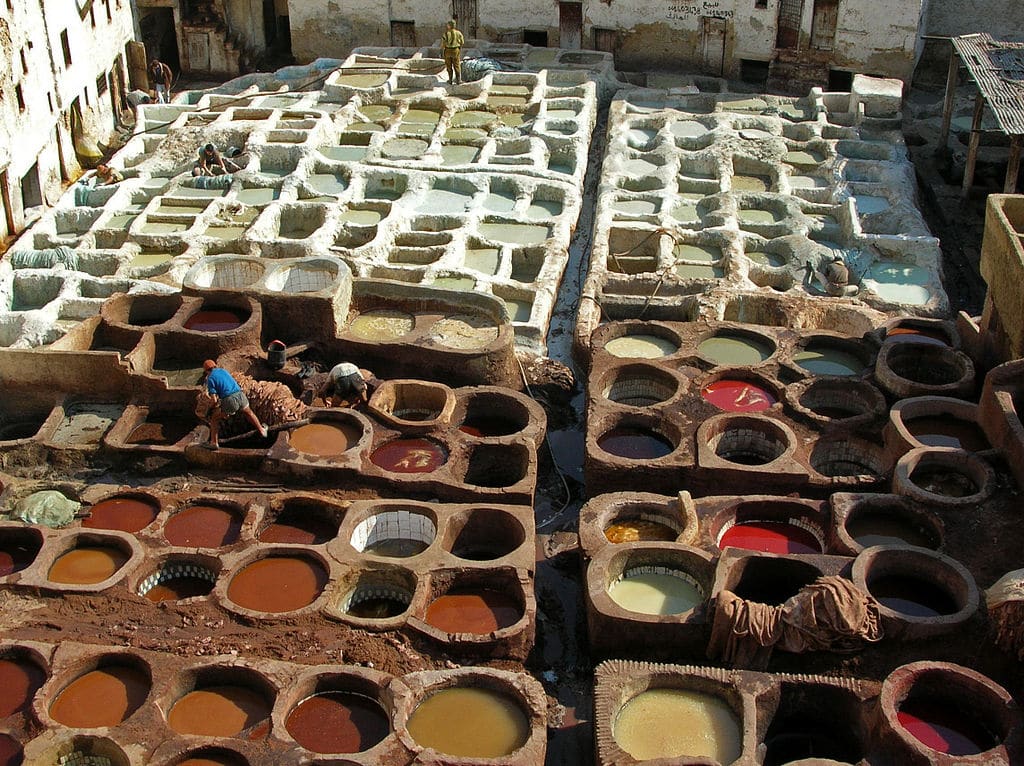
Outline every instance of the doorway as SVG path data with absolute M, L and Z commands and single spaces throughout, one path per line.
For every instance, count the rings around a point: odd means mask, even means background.
M 139 8 L 140 18 L 139 22 L 142 40 L 144 42 L 149 59 L 158 58 L 170 67 L 173 73 L 177 74 L 181 68 L 176 32 L 173 9 L 168 7 L 146 7 Z
M 778 24 L 776 48 L 785 49 L 790 49 L 799 47 L 800 30 L 803 11 L 803 0 L 780 0 L 778 15 Z
M 523 29 L 522 34 L 522 42 L 535 47 L 547 47 L 548 43 L 548 34 L 547 30 L 541 30 Z
M 468 38 L 477 36 L 478 18 L 477 4 L 476 0 L 452 0 L 452 18 L 457 21 L 458 29 Z
M 31 166 L 31 167 L 21 180 L 22 205 L 25 210 L 43 205 L 43 198 L 39 175 L 38 161 Z
M 582 42 L 582 2 L 559 2 L 559 24 L 560 38 L 559 47 L 564 49 L 577 50 L 581 48 Z
M 411 21 L 393 21 L 391 23 L 391 45 L 398 47 L 416 47 L 416 42 L 415 23 Z
M 839 0 L 814 0 L 811 39 L 811 47 L 822 50 L 833 50 L 837 26 L 838 16 Z
M 702 35 L 702 54 L 704 71 L 715 76 L 722 76 L 724 71 L 725 57 L 725 44 L 727 29 L 727 21 L 724 19 L 704 17 Z

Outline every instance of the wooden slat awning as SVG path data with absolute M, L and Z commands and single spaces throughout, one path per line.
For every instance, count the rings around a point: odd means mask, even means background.
M 951 42 L 957 54 L 977 86 L 982 97 L 991 110 L 1001 131 L 1010 136 L 1024 136 L 1024 42 L 997 41 L 985 32 L 951 38 Z

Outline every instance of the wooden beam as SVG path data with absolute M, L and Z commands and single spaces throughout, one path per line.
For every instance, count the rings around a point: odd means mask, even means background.
M 959 56 L 955 48 L 951 44 L 950 49 L 950 57 L 944 101 L 942 122 L 938 147 L 943 150 L 947 146 L 952 117 L 954 103 L 959 71 Z
M 979 92 L 976 97 L 970 137 L 962 187 L 962 196 L 967 197 L 973 184 L 981 132 L 980 128 L 984 110 L 984 96 Z
M 1011 139 L 1011 144 L 1008 164 L 1006 176 L 1004 183 L 1004 194 L 1014 194 L 1016 190 L 1021 162 L 1022 147 L 1024 149 L 1024 136 L 1018 135 L 1014 135 Z

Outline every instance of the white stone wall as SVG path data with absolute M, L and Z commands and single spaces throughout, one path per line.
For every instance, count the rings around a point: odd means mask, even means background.
M 705 51 L 703 32 L 707 19 L 725 20 L 725 76 L 738 75 L 740 58 L 768 62 L 775 52 L 779 0 L 768 0 L 765 8 L 755 8 L 755 0 L 658 0 L 649 4 L 586 1 L 583 5 L 582 47 L 594 47 L 594 28 L 618 30 L 617 66 L 623 70 L 690 69 L 704 65 Z M 435 0 L 358 0 L 342 5 L 326 0 L 289 0 L 293 52 L 301 62 L 321 56 L 337 56 L 351 47 L 390 44 L 390 20 L 415 21 L 418 46 L 436 42 L 451 11 L 450 2 Z M 917 57 L 919 24 L 924 0 L 841 0 L 834 49 L 829 65 L 835 68 L 908 79 Z M 548 0 L 490 0 L 478 4 L 478 37 L 492 41 L 523 29 L 547 29 L 549 46 L 559 46 L 559 5 Z M 801 50 L 809 48 L 814 8 L 814 0 L 805 0 L 801 28 Z
M 96 0 L 71 6 L 64 0 L 42 0 L 38 3 L 16 2 L 12 10 L 0 4 L 6 35 L 0 33 L 3 48 L 0 55 L 12 65 L 0 70 L 0 116 L 0 170 L 7 164 L 7 185 L 16 230 L 23 225 L 21 180 L 36 164 L 45 203 L 54 203 L 60 195 L 63 177 L 75 177 L 81 170 L 75 155 L 71 134 L 70 109 L 77 98 L 86 128 L 95 140 L 107 140 L 115 127 L 110 88 L 98 96 L 97 77 L 102 77 L 109 82 L 109 73 L 120 54 L 123 68 L 125 42 L 133 38 L 132 6 L 129 0 Z M 65 29 L 72 62 L 66 66 L 61 34 Z M 15 87 L 20 84 L 25 104 L 24 111 L 18 106 Z M 76 8 L 84 7 L 84 17 Z

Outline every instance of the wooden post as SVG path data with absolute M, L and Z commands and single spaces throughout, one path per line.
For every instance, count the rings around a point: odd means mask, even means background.
M 951 49 L 944 101 L 943 112 L 939 143 L 939 149 L 947 146 L 952 116 L 959 71 L 959 54 L 951 42 Z
M 976 97 L 967 157 L 966 162 L 961 197 L 967 197 L 973 184 L 978 149 L 980 141 L 980 129 L 984 108 L 984 98 L 980 91 Z
M 1008 164 L 1004 186 L 1004 194 L 1015 194 L 1021 161 L 1022 145 L 1024 142 L 1024 136 L 1018 135 L 1014 135 L 1011 139 L 1011 144 Z

